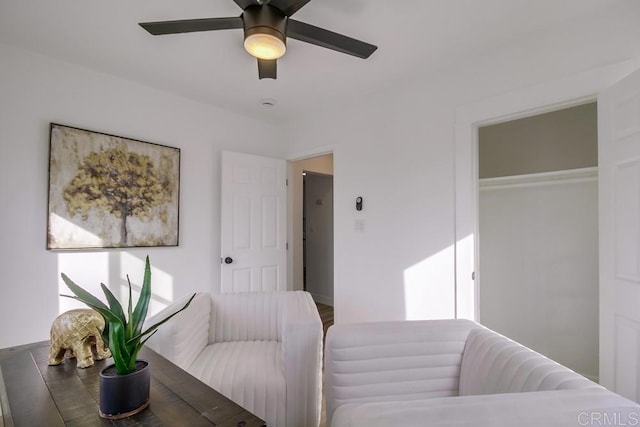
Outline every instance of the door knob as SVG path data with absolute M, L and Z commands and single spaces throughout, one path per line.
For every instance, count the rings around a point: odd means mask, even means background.
M 233 261 L 234 260 L 230 257 L 226 257 L 225 259 L 224 257 L 224 263 L 227 264 L 231 264 Z

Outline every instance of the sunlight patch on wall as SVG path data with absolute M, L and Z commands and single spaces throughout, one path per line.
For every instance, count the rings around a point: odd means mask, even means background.
M 100 282 L 106 282 L 109 277 L 109 253 L 103 252 L 75 252 L 71 253 L 60 253 L 57 255 L 58 259 L 58 273 L 57 277 L 59 294 L 73 295 L 61 278 L 61 273 L 65 273 L 74 282 L 102 300 L 104 300 Z M 66 297 L 59 296 L 58 313 L 62 313 L 69 310 L 79 308 L 88 308 L 85 304 Z
M 73 295 L 61 278 L 60 274 L 64 273 L 76 283 L 98 298 L 106 304 L 106 298 L 99 284 L 104 283 L 118 299 L 126 313 L 129 295 L 127 275 L 131 278 L 133 303 L 134 307 L 138 299 L 143 280 L 145 263 L 144 259 L 126 252 L 71 252 L 57 254 L 58 260 L 58 294 Z M 149 309 L 149 315 L 153 315 L 173 302 L 174 294 L 174 281 L 171 275 L 155 267 L 151 257 L 151 280 L 152 296 Z M 58 314 L 76 308 L 88 308 L 85 304 L 66 297 L 58 296 Z
M 455 314 L 455 308 L 454 291 L 452 279 L 452 273 L 454 266 L 454 249 L 453 245 L 406 269 L 404 273 L 405 315 L 406 320 L 417 320 L 447 318 L 453 318 Z

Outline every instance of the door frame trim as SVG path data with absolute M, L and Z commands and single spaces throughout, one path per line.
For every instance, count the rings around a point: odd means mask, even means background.
M 556 80 L 543 83 L 457 107 L 455 111 L 454 172 L 454 208 L 455 306 L 456 317 L 479 321 L 479 296 L 480 274 L 478 270 L 478 199 L 479 189 L 478 166 L 478 128 L 484 126 L 579 105 L 594 101 L 601 90 L 620 80 L 635 69 L 634 60 L 630 59 L 599 67 Z

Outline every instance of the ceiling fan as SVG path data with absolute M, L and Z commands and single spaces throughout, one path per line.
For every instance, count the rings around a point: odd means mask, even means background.
M 244 12 L 238 17 L 208 18 L 138 23 L 152 35 L 158 35 L 243 28 L 244 32 L 244 47 L 252 55 L 257 58 L 259 79 L 268 78 L 276 79 L 277 71 L 277 60 L 286 52 L 286 37 L 291 38 L 365 59 L 369 57 L 378 47 L 334 32 L 289 18 L 311 0 L 233 0 Z

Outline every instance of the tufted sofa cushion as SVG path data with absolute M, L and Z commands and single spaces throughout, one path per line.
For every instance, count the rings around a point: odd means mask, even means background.
M 389 322 L 334 325 L 329 329 L 326 340 L 325 375 L 328 421 L 336 408 L 345 403 L 358 403 L 407 400 L 457 395 L 462 356 L 468 332 L 477 325 L 471 321 L 449 320 L 435 321 Z
M 469 333 L 463 355 L 460 373 L 459 388 L 459 395 L 473 395 L 558 390 L 566 389 L 599 388 L 600 386 L 560 364 L 545 357 L 495 332 L 485 328 L 476 328 Z

